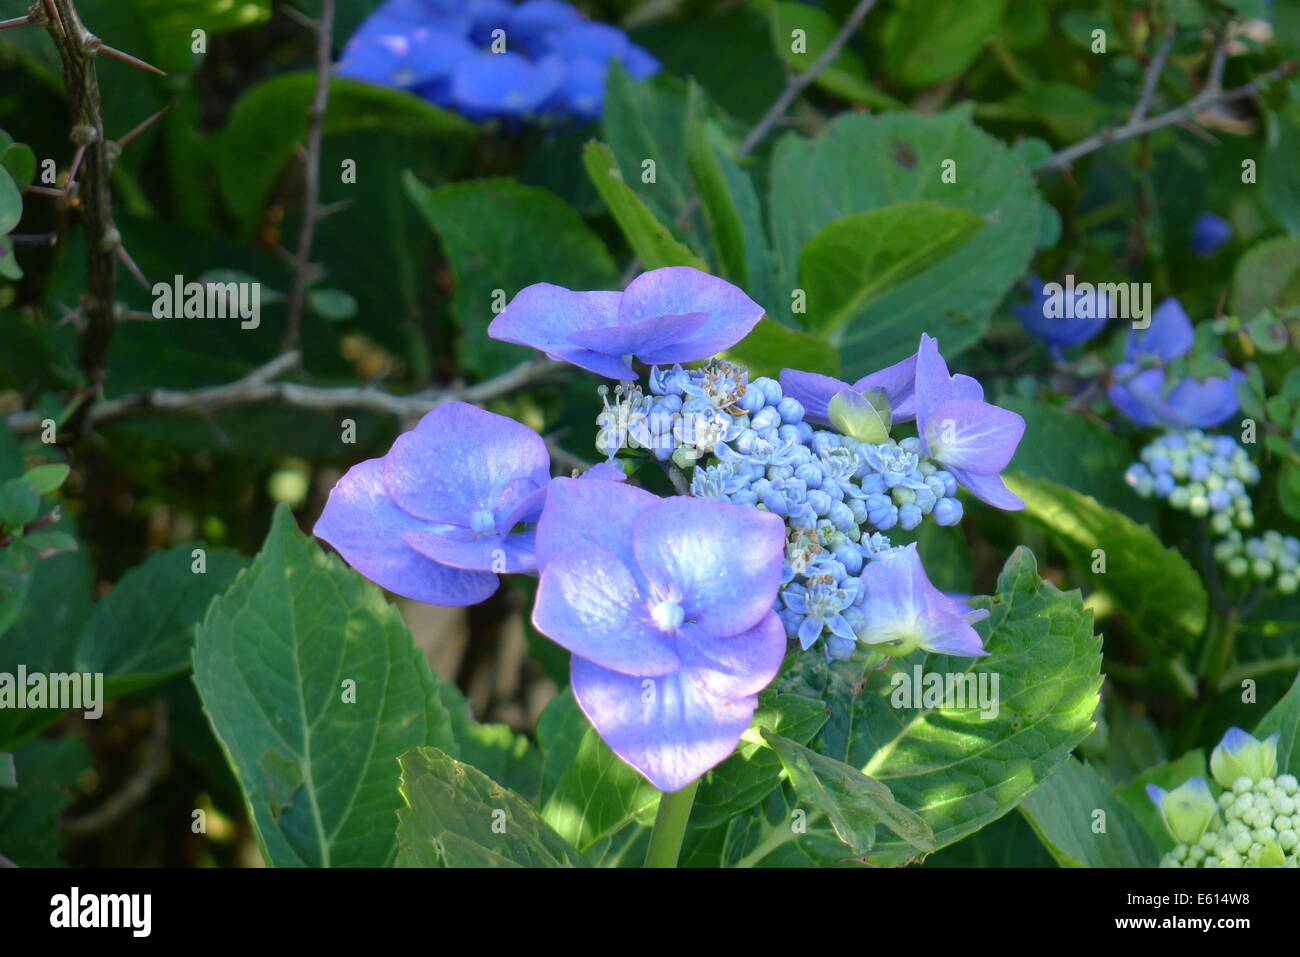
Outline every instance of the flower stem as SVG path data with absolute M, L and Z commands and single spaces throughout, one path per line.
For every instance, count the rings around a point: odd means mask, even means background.
M 695 780 L 676 792 L 663 792 L 650 839 L 645 863 L 645 867 L 676 867 L 687 824 L 691 813 L 699 780 Z

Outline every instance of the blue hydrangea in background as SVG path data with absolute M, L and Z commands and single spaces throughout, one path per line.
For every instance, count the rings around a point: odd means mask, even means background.
M 1021 320 L 1026 330 L 1055 350 L 1089 341 L 1101 331 L 1110 317 L 1110 307 L 1106 296 L 1093 286 L 1074 290 L 1074 303 L 1069 315 L 1049 316 L 1048 302 L 1051 297 L 1038 275 L 1031 272 L 1028 281 L 1031 299 L 1014 305 L 1012 309 Z
M 1193 226 L 1190 244 L 1193 251 L 1198 255 L 1204 257 L 1212 256 L 1231 240 L 1233 233 L 1232 225 L 1226 219 L 1209 212 L 1203 212 L 1198 217 Z
M 632 77 L 643 80 L 657 72 L 660 64 L 615 26 L 586 20 L 576 8 L 560 0 L 525 0 L 517 5 L 502 0 L 388 0 L 363 22 L 344 47 L 338 75 L 410 91 L 435 104 L 475 119 L 596 119 L 601 113 L 606 73 L 611 62 L 617 60 Z

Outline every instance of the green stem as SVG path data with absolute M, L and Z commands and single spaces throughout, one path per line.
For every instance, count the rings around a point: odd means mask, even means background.
M 695 780 L 676 792 L 663 792 L 650 839 L 645 863 L 646 867 L 676 867 L 684 836 L 693 805 L 699 780 Z

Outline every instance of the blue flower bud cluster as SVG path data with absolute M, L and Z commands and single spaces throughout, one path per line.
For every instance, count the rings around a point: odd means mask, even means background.
M 1139 462 L 1131 464 L 1125 474 L 1126 482 L 1142 497 L 1157 497 L 1195 517 L 1208 517 L 1211 530 L 1217 535 L 1226 535 L 1233 527 L 1250 528 L 1254 521 L 1252 503 L 1247 489 L 1260 481 L 1260 470 L 1243 447 L 1229 436 L 1208 434 L 1199 429 L 1168 431 L 1142 449 Z
M 776 608 L 791 638 L 797 638 L 805 649 L 823 637 L 828 658 L 848 658 L 862 626 L 865 591 L 859 577 L 865 565 L 895 548 L 883 533 L 896 528 L 912 530 L 928 515 L 939 525 L 956 525 L 964 515 L 954 476 L 923 455 L 916 437 L 870 444 L 807 423 L 803 406 L 770 377 L 749 378 L 744 367 L 716 358 L 698 369 L 652 368 L 645 395 L 638 387 L 623 388 L 614 407 L 607 402 L 605 416 L 652 423 L 658 419 L 672 423 L 635 430 L 657 441 L 643 444 L 658 458 L 691 469 L 691 495 L 769 511 L 786 520 L 788 534 L 784 581 Z M 609 441 L 598 442 L 603 453 L 613 456 Z
M 1219 814 L 1195 843 L 1179 843 L 1161 860 L 1161 866 L 1191 868 L 1300 867 L 1300 785 L 1294 775 L 1283 774 L 1275 778 L 1265 777 L 1258 780 L 1242 775 L 1216 799 Z
M 1235 529 L 1214 546 L 1214 555 L 1232 577 L 1242 579 L 1249 577 L 1261 583 L 1270 583 L 1282 594 L 1294 594 L 1300 585 L 1300 540 L 1293 536 L 1285 536 L 1275 530 L 1268 530 L 1261 536 L 1244 539 L 1240 532 Z

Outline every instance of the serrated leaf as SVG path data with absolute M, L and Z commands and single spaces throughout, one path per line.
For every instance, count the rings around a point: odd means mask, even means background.
M 430 190 L 409 173 L 404 178 L 405 191 L 440 240 L 450 262 L 455 282 L 453 309 L 461 330 L 459 353 L 461 361 L 480 374 L 489 376 L 529 357 L 529 350 L 487 337 L 486 330 L 493 316 L 493 304 L 502 294 L 507 302 L 521 289 L 536 282 L 548 282 L 576 289 L 604 289 L 617 285 L 617 270 L 604 244 L 571 207 L 546 190 L 503 179 L 469 181 Z
M 834 333 L 885 295 L 938 263 L 973 238 L 987 225 L 986 220 L 971 211 L 927 201 L 902 201 L 881 208 L 844 216 L 824 225 L 805 243 L 798 256 L 801 287 L 807 292 L 808 326 L 823 333 Z
M 690 266 L 708 272 L 708 265 L 675 238 L 669 228 L 661 223 L 624 180 L 610 147 L 592 140 L 583 148 L 583 161 L 588 175 L 633 251 L 647 270 L 669 266 Z
M 776 145 L 771 166 L 770 224 L 776 267 L 773 289 L 785 293 L 765 305 L 775 317 L 793 323 L 799 321 L 785 296 L 798 287 L 800 252 L 806 242 L 830 221 L 907 200 L 930 200 L 984 217 L 989 223 L 978 238 L 869 305 L 844 328 L 840 344 L 844 379 L 851 380 L 915 353 L 921 332 L 936 336 L 949 360 L 978 341 L 996 304 L 1026 270 L 1037 239 L 1041 200 L 1021 157 L 975 125 L 966 106 L 937 115 L 894 113 L 878 116 L 842 114 L 811 140 L 788 134 Z M 945 162 L 956 176 L 955 182 L 944 182 Z
M 587 867 L 582 855 L 555 833 L 526 801 L 468 764 L 453 759 L 435 747 L 422 747 L 401 754 L 400 794 L 406 805 L 398 810 L 397 841 L 400 847 L 397 867 Z
M 151 554 L 143 563 L 127 571 L 111 590 L 96 603 L 80 639 L 76 671 L 106 674 L 107 697 L 114 697 L 163 680 L 190 668 L 196 627 L 214 597 L 224 592 L 249 561 L 234 550 L 208 547 L 202 543 L 189 543 Z M 195 548 L 204 549 L 204 573 L 195 572 Z
M 1093 586 L 1107 591 L 1116 601 L 1117 610 L 1125 616 L 1143 638 L 1184 648 L 1197 639 L 1205 628 L 1209 599 L 1198 575 L 1176 549 L 1166 547 L 1149 528 L 1085 495 L 1048 480 L 1009 471 L 1003 475 L 1008 486 L 1025 501 L 1025 516 L 1044 526 L 1083 574 L 1089 575 Z M 1104 572 L 1092 572 L 1095 564 L 1104 558 Z
M 932 828 L 937 848 L 951 844 L 1011 810 L 1091 732 L 1100 686 L 1101 640 L 1093 634 L 1091 613 L 1084 608 L 1079 592 L 1063 592 L 1038 577 L 1033 555 L 1023 546 L 1013 553 L 999 577 L 996 596 L 972 598 L 971 607 L 990 609 L 990 617 L 977 625 L 989 657 L 966 659 L 917 653 L 872 674 L 829 700 L 831 716 L 815 746 L 819 752 L 844 762 L 886 785 L 900 803 L 918 813 Z M 996 693 L 996 710 L 958 699 L 946 702 L 907 701 L 901 690 L 915 678 L 916 670 L 963 682 L 965 688 Z M 901 864 L 916 853 L 901 841 L 879 841 L 868 857 L 871 864 Z
M 709 125 L 695 108 L 689 113 L 688 132 L 688 163 L 692 179 L 699 197 L 714 249 L 715 260 L 721 277 L 745 289 L 749 284 L 750 272 L 746 246 L 746 231 L 722 168 L 723 154 L 715 147 Z
M 1298 675 L 1287 692 L 1258 724 L 1254 732 L 1255 737 L 1262 739 L 1275 733 L 1279 735 L 1277 754 L 1279 773 L 1285 772 L 1300 776 L 1300 675 Z
M 211 605 L 197 631 L 194 655 L 195 681 L 213 726 L 240 783 L 265 861 L 272 866 L 387 866 L 397 853 L 391 814 L 400 806 L 397 757 L 416 746 L 453 747 L 450 717 L 440 702 L 434 679 L 398 613 L 377 588 L 299 532 L 287 507 L 278 508 L 264 546 L 248 569 Z M 354 682 L 355 700 L 344 698 L 346 681 Z
M 802 799 L 826 815 L 840 840 L 856 855 L 865 855 L 874 845 L 876 823 L 883 824 L 919 854 L 935 850 L 934 835 L 929 825 L 921 818 L 896 800 L 887 786 L 845 763 L 827 757 L 765 730 L 762 736 L 779 755 L 796 791 Z
M 780 784 L 782 767 L 780 756 L 771 748 L 762 746 L 751 740 L 742 739 L 735 753 L 703 776 L 697 791 L 690 819 L 692 828 L 714 828 L 759 803 Z M 807 744 L 827 720 L 825 704 L 818 700 L 791 694 L 777 694 L 769 691 L 762 694 L 753 721 L 753 727 L 779 734 L 784 738 L 799 745 Z
M 1153 867 L 1159 864 L 1159 854 L 1155 845 L 1130 810 L 1091 767 L 1071 757 L 1062 764 L 1042 783 L 1023 799 L 1020 809 L 1055 859 L 1062 867 Z

